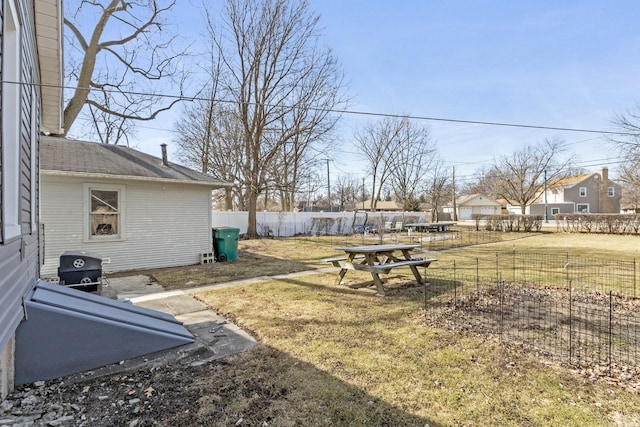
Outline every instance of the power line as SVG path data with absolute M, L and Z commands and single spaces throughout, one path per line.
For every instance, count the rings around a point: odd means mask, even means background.
M 592 133 L 612 135 L 624 135 L 633 136 L 633 133 L 580 128 L 574 128 L 516 123 L 485 121 L 410 115 L 372 112 L 344 109 L 316 108 L 310 107 L 309 110 L 342 114 L 378 117 L 397 118 L 401 119 L 404 118 L 414 120 L 470 124 L 490 126 L 533 129 L 550 130 L 569 132 Z M 104 92 L 119 93 L 140 96 L 152 96 L 160 98 L 169 98 L 174 100 L 187 101 L 210 101 L 222 103 L 237 103 L 237 101 L 221 99 L 212 99 L 204 97 L 139 92 L 108 89 L 100 89 Z M 33 85 L 43 87 L 66 90 L 75 90 L 79 89 L 91 91 L 93 88 L 84 88 L 67 86 L 49 85 L 38 83 L 32 83 L 8 81 L 3 80 L 2 83 L 25 85 Z M 269 107 L 277 107 L 277 105 L 269 104 L 263 104 Z M 247 105 L 255 105 L 258 103 L 252 102 L 246 102 Z

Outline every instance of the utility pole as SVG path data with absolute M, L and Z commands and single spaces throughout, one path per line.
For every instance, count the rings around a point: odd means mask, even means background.
M 363 181 L 362 186 L 362 209 L 364 212 L 365 208 L 365 177 L 363 177 L 362 180 Z
M 454 165 L 452 169 L 453 171 L 452 178 L 452 182 L 453 202 L 453 221 L 458 221 L 457 212 L 456 197 L 455 176 L 455 167 Z
M 332 212 L 331 195 L 330 188 L 330 176 L 329 171 L 330 173 L 329 165 L 330 159 L 326 159 L 327 165 L 327 175 L 328 195 L 328 200 L 329 204 L 330 212 Z
M 548 218 L 547 193 L 547 172 L 545 168 L 544 173 L 544 222 L 548 224 Z

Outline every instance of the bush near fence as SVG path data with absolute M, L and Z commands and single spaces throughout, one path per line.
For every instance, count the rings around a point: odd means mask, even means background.
M 618 234 L 638 234 L 640 230 L 640 215 L 634 214 L 559 214 L 555 216 L 558 229 L 565 232 L 578 232 L 595 233 Z
M 543 216 L 537 215 L 515 215 L 517 214 L 498 215 L 472 214 L 472 218 L 475 222 L 477 231 L 483 225 L 486 230 L 492 231 L 515 232 L 525 232 L 540 231 L 542 226 Z
M 637 278 L 636 260 L 606 260 L 589 258 L 515 252 L 510 255 L 500 254 L 473 262 L 456 262 L 446 268 L 439 264 L 427 270 L 429 285 L 425 287 L 425 305 L 426 321 L 434 325 L 496 337 L 506 344 L 521 346 L 536 352 L 542 356 L 569 364 L 597 375 L 607 375 L 638 382 L 640 378 L 640 300 L 636 298 Z M 493 267 L 481 265 L 493 262 Z

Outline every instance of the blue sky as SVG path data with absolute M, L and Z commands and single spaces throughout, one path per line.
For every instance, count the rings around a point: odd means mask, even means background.
M 353 101 L 350 110 L 452 119 L 602 130 L 612 130 L 611 118 L 640 103 L 640 1 L 422 1 L 310 0 L 311 7 L 320 14 L 324 40 L 341 62 Z M 583 166 L 594 172 L 607 165 L 615 175 L 615 154 L 604 138 L 597 134 L 427 121 L 442 157 L 463 178 L 479 168 L 491 165 L 494 158 L 547 138 L 557 137 L 565 140 L 567 148 L 578 155 Z M 353 130 L 374 118 L 345 114 L 339 128 L 339 145 L 350 155 L 338 157 L 332 164 L 332 176 L 355 171 L 355 177 L 362 177 L 359 156 L 351 146 Z M 171 153 L 174 148 L 168 131 L 174 113 L 161 118 L 155 129 L 140 129 L 137 148 L 158 155 L 160 142 L 167 142 Z M 194 26 L 192 6 L 179 2 L 178 25 Z

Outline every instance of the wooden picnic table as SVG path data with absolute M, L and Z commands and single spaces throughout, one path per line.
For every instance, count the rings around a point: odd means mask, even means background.
M 424 231 L 431 232 L 445 232 L 449 231 L 450 227 L 457 224 L 454 222 L 436 222 L 434 223 L 417 223 L 407 224 L 407 227 L 415 228 L 418 232 Z
M 422 266 L 428 267 L 430 263 L 437 260 L 430 258 L 412 258 L 411 251 L 420 247 L 419 245 L 407 244 L 385 244 L 383 245 L 374 245 L 339 247 L 335 249 L 346 253 L 346 256 L 325 259 L 322 261 L 332 263 L 335 267 L 339 267 L 340 271 L 336 279 L 335 283 L 340 284 L 348 270 L 357 270 L 370 272 L 377 289 L 377 295 L 384 296 L 385 293 L 382 281 L 379 274 L 388 274 L 393 268 L 404 267 L 408 266 L 419 284 L 424 284 L 424 280 L 421 275 L 417 267 Z

